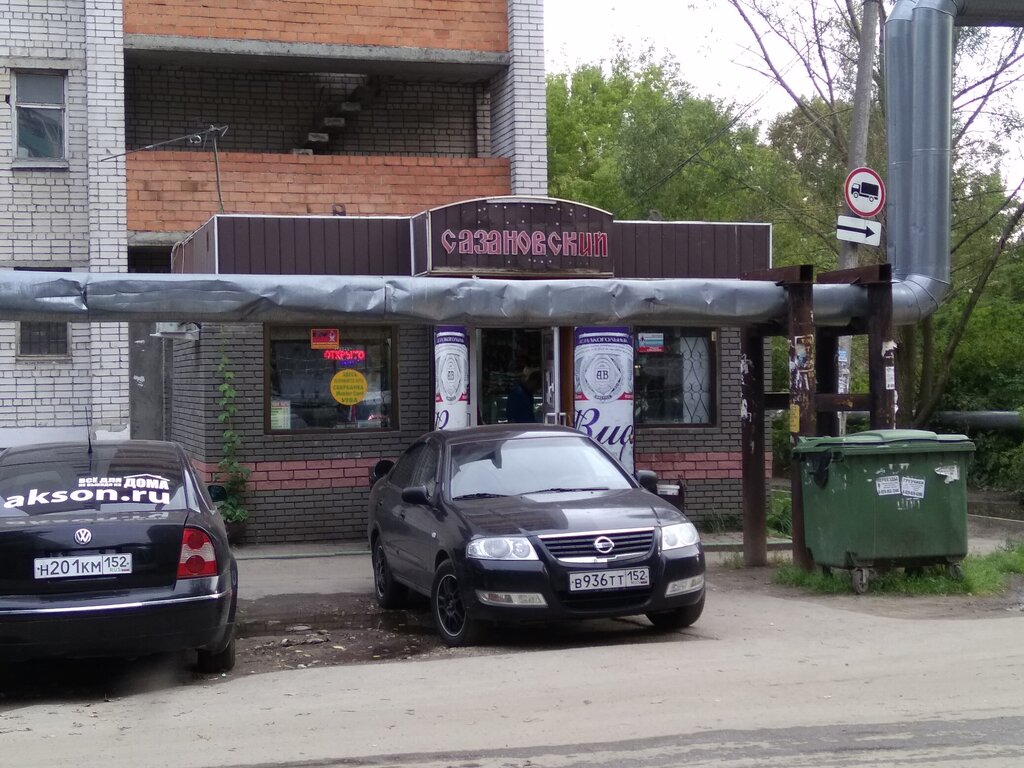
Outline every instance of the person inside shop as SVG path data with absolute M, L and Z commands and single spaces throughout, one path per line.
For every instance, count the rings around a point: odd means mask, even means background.
M 536 369 L 524 369 L 523 374 L 512 386 L 507 397 L 506 406 L 506 420 L 511 423 L 532 423 L 537 421 L 534 405 L 534 395 L 540 389 L 541 381 L 540 371 Z

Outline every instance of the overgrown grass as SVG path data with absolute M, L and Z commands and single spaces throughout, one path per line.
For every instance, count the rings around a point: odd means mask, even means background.
M 942 595 L 951 594 L 991 595 L 1005 591 L 1010 574 L 1024 574 L 1024 543 L 1018 543 L 1001 550 L 980 556 L 968 556 L 963 562 L 963 581 L 952 578 L 945 567 L 935 566 L 909 573 L 899 569 L 883 574 L 872 574 L 869 584 L 869 593 L 917 595 Z M 824 594 L 853 593 L 853 589 L 848 571 L 833 571 L 829 576 L 819 572 L 807 572 L 791 564 L 779 566 L 775 576 L 775 583 L 799 587 Z

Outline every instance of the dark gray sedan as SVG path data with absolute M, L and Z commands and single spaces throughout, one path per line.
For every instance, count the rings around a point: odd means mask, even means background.
M 0 453 L 0 658 L 6 661 L 40 657 L 131 656 L 196 649 L 200 670 L 211 672 L 231 670 L 235 660 L 234 623 L 237 598 L 237 568 L 210 493 L 198 481 L 184 451 L 174 443 L 152 441 L 47 444 L 12 448 Z
M 535 425 L 499 425 L 430 433 L 418 440 L 395 462 L 381 461 L 371 473 L 369 535 L 377 600 L 383 608 L 401 607 L 410 590 L 427 595 L 441 639 L 450 646 L 473 644 L 487 623 L 592 618 L 645 614 L 656 627 L 675 628 L 692 625 L 703 611 L 705 559 L 697 530 L 678 509 L 644 488 L 657 482 L 653 473 L 642 472 L 634 479 L 592 439 L 566 427 Z

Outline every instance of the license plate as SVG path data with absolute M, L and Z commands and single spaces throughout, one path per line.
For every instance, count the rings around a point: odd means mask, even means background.
M 649 586 L 649 571 L 647 567 L 637 568 L 573 573 L 569 574 L 569 583 L 570 591 L 611 590 Z
M 36 579 L 68 578 L 128 574 L 132 573 L 132 554 L 103 554 L 101 555 L 90 555 L 44 558 L 35 558 L 34 563 L 34 575 Z

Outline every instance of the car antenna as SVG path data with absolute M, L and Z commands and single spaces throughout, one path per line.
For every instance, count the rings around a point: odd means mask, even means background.
M 92 421 L 91 406 L 87 414 L 87 430 L 88 452 L 90 459 L 90 469 L 91 467 L 91 459 L 93 451 L 92 438 Z

